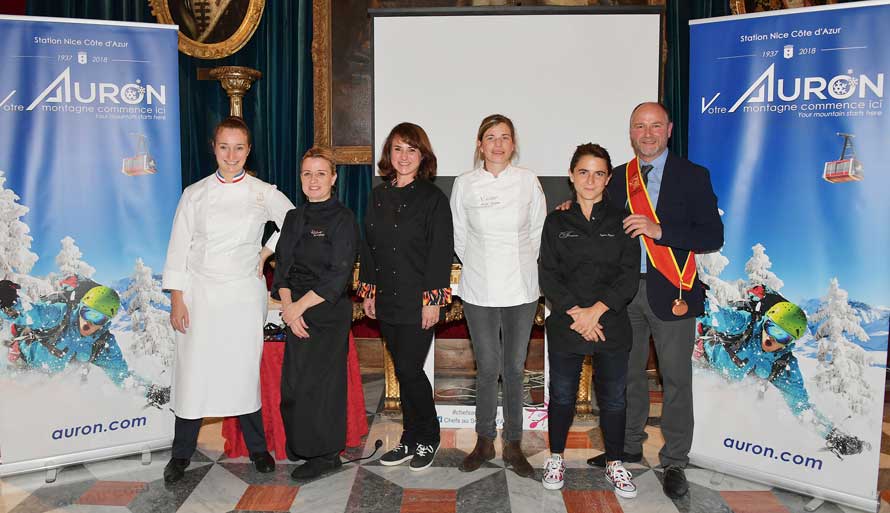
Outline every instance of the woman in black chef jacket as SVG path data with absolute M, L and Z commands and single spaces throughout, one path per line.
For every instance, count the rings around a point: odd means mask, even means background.
M 282 301 L 282 317 L 288 328 L 282 371 L 280 408 L 286 435 L 288 458 L 308 460 L 292 472 L 293 479 L 308 479 L 340 466 L 339 453 L 344 449 L 346 433 L 347 361 L 348 335 L 351 323 L 352 301 L 347 293 L 357 251 L 358 229 L 353 213 L 332 196 L 332 188 L 337 178 L 333 154 L 329 148 L 313 147 L 303 156 L 300 173 L 302 190 L 308 202 L 290 211 L 285 218 L 277 251 L 277 262 L 273 284 L 273 296 Z
M 607 461 L 605 474 L 613 485 L 616 494 L 626 498 L 634 497 L 637 491 L 630 474 L 620 461 L 624 447 L 626 373 L 631 340 L 631 327 L 626 308 L 636 293 L 639 279 L 640 247 L 638 241 L 625 234 L 622 228 L 623 211 L 612 206 L 604 197 L 606 187 L 611 177 L 612 166 L 608 152 L 599 145 L 588 143 L 577 147 L 569 166 L 569 178 L 576 196 L 569 210 L 552 212 L 547 217 L 543 228 L 539 264 L 539 278 L 542 292 L 551 305 L 551 313 L 545 322 L 548 335 L 549 387 L 548 426 L 551 456 L 545 464 L 542 481 L 545 488 L 555 490 L 563 486 L 564 465 L 562 456 L 573 417 L 581 369 L 585 355 L 593 354 L 594 380 Z
M 400 384 L 403 430 L 399 445 L 379 458 L 382 465 L 396 465 L 410 460 L 410 470 L 421 470 L 431 465 L 441 440 L 431 385 L 423 370 L 423 364 L 431 344 L 434 325 L 445 315 L 441 307 L 451 301 L 450 272 L 453 255 L 453 227 L 448 199 L 430 180 L 436 175 L 437 161 L 423 128 L 411 123 L 401 123 L 393 128 L 385 141 L 378 167 L 384 182 L 373 189 L 368 202 L 368 211 L 364 221 L 365 239 L 362 245 L 359 295 L 364 298 L 363 307 L 367 316 L 379 320 L 382 334 L 394 363 L 396 376 Z

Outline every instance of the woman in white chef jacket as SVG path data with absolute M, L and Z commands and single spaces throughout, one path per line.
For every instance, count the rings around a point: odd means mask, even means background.
M 523 374 L 530 334 L 540 294 L 537 261 L 546 209 L 544 194 L 537 177 L 532 171 L 512 165 L 516 147 L 514 124 L 508 117 L 493 113 L 482 120 L 477 133 L 476 168 L 459 176 L 454 182 L 451 197 L 454 231 L 454 249 L 462 264 L 459 291 L 470 333 L 477 368 L 476 385 L 476 446 L 458 468 L 465 472 L 473 471 L 495 456 L 496 418 L 498 402 L 498 377 L 502 376 L 504 425 L 502 436 L 504 463 L 521 476 L 528 477 L 535 473 L 520 449 L 523 430 Z
M 295 207 L 276 187 L 251 176 L 243 170 L 251 148 L 249 130 L 241 118 L 229 117 L 216 126 L 212 145 L 218 166 L 217 172 L 184 189 L 175 215 L 163 277 L 163 288 L 171 291 L 171 323 L 176 332 L 176 351 L 172 396 L 173 409 L 176 416 L 172 456 L 165 469 L 165 482 L 172 483 L 181 479 L 194 451 L 203 417 L 238 416 L 250 457 L 259 472 L 274 471 L 274 460 L 267 450 L 261 413 L 259 373 L 267 299 L 266 283 L 258 271 L 277 245 L 277 231 L 262 248 L 261 239 L 267 221 L 273 221 L 281 228 L 286 213 Z

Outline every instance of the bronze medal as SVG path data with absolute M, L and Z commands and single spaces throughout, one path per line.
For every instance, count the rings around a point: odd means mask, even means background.
M 688 306 L 685 300 L 679 298 L 674 300 L 673 299 L 671 311 L 674 315 L 679 317 L 685 315 L 688 311 Z

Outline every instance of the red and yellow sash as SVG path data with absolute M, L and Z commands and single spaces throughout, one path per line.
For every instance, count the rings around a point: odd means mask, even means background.
M 673 251 L 669 247 L 656 244 L 649 236 L 641 235 L 651 264 L 657 270 L 675 286 L 687 291 L 691 289 L 696 273 L 696 267 L 694 254 L 691 250 L 687 256 L 686 261 L 681 272 Z M 643 183 L 637 158 L 633 158 L 626 166 L 626 183 L 628 202 L 632 214 L 641 214 L 660 224 L 660 222 L 653 206 L 646 187 Z

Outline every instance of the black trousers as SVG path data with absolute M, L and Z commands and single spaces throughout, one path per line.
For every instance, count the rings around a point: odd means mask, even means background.
M 199 432 L 203 419 L 186 419 L 176 416 L 172 453 L 172 457 L 177 458 L 190 459 L 196 449 Z M 261 410 L 257 410 L 256 412 L 240 415 L 238 419 L 249 453 L 266 452 L 267 448 L 264 432 Z
M 417 443 L 438 444 L 440 440 L 440 428 L 434 402 L 432 386 L 423 369 L 423 365 L 432 342 L 434 329 L 423 330 L 419 324 L 391 324 L 381 321 L 380 329 L 393 360 L 396 376 L 399 383 L 403 424 L 402 443 L 409 446 Z

